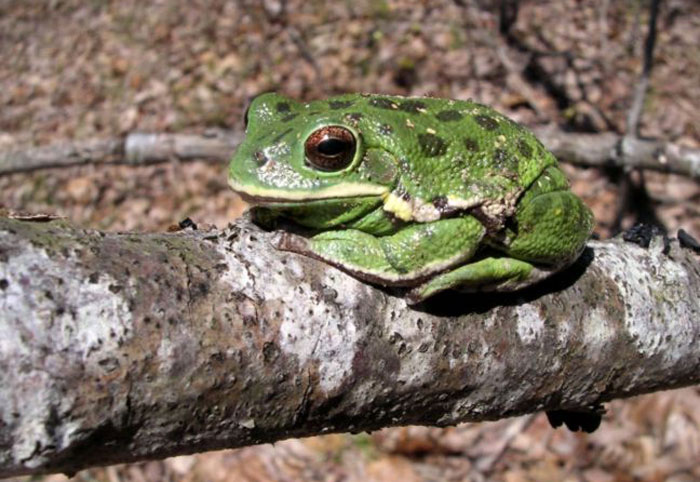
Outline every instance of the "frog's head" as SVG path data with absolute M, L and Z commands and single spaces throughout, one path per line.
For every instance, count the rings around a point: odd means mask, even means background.
M 349 221 L 366 213 L 380 204 L 395 182 L 397 175 L 396 159 L 387 151 L 372 145 L 371 139 L 363 136 L 362 115 L 354 114 L 349 108 L 355 96 L 350 95 L 306 104 L 296 102 L 274 93 L 259 95 L 252 101 L 246 114 L 246 136 L 231 160 L 229 171 L 229 185 L 248 202 L 282 214 L 304 225 L 315 227 L 328 227 Z

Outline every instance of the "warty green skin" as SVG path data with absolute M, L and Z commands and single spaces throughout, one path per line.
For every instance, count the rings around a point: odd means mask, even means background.
M 229 185 L 253 205 L 260 218 L 283 217 L 314 230 L 315 234 L 307 238 L 287 233 L 279 236 L 277 247 L 321 259 L 365 280 L 379 284 L 413 287 L 407 297 L 413 304 L 448 288 L 508 291 L 525 287 L 571 264 L 581 252 L 592 230 L 592 213 L 572 192 L 553 155 L 525 128 L 488 107 L 470 101 L 361 94 L 350 94 L 303 104 L 269 92 L 254 99 L 248 110 L 246 136 L 230 163 Z M 355 155 L 348 166 L 336 172 L 319 171 L 306 160 L 304 144 L 311 134 L 323 126 L 341 126 L 351 131 L 356 141 Z

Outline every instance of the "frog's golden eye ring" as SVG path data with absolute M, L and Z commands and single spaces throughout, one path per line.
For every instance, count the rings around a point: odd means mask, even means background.
M 307 164 L 317 170 L 329 172 L 342 170 L 351 164 L 354 157 L 357 143 L 355 136 L 351 131 L 341 126 L 325 126 L 313 132 L 307 139 L 305 143 L 305 154 Z

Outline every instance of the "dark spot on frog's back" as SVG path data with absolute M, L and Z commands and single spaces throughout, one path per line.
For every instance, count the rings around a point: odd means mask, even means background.
M 487 130 L 492 131 L 498 128 L 499 124 L 494 118 L 486 115 L 478 115 L 474 117 L 474 118 L 477 123 L 482 127 Z
M 478 152 L 479 150 L 479 146 L 478 142 L 474 139 L 469 137 L 465 137 L 464 140 L 464 145 L 467 150 L 474 152 Z
M 494 156 L 494 162 L 496 166 L 502 169 L 510 169 L 517 168 L 518 162 L 517 158 L 508 151 L 504 149 L 495 149 Z
M 517 144 L 517 148 L 520 153 L 527 159 L 531 158 L 532 156 L 532 149 L 526 141 L 522 139 L 518 139 Z
M 400 103 L 399 108 L 402 111 L 410 113 L 418 113 L 426 109 L 427 105 L 423 102 L 414 100 L 408 100 Z
M 350 113 L 346 114 L 346 118 L 351 121 L 356 122 L 360 121 L 363 117 L 363 114 L 358 112 L 354 112 L 356 113 Z
M 436 114 L 436 118 L 441 121 L 446 122 L 457 121 L 463 119 L 463 114 L 456 110 L 445 110 Z
M 446 196 L 438 196 L 433 199 L 432 203 L 438 210 L 442 210 L 447 207 L 448 203 L 448 200 Z
M 352 101 L 339 101 L 335 100 L 337 101 L 329 101 L 328 104 L 330 109 L 335 110 L 344 109 L 352 106 L 355 103 Z
M 276 105 L 276 109 L 278 113 L 285 113 L 290 112 L 291 109 L 289 103 L 285 102 L 281 102 Z
M 383 98 L 373 98 L 369 100 L 369 105 L 375 107 L 385 109 L 391 109 L 393 110 L 397 108 L 396 104 L 389 99 Z
M 393 131 L 393 129 L 391 125 L 387 124 L 383 124 L 379 126 L 379 130 L 380 134 L 385 135 L 391 135 Z
M 458 209 L 454 207 L 449 206 L 448 200 L 446 196 L 436 196 L 432 201 L 432 203 L 439 212 L 443 215 L 449 215 L 458 211 Z
M 418 140 L 423 154 L 429 157 L 436 157 L 444 154 L 447 149 L 447 143 L 440 137 L 434 134 L 428 133 L 418 134 Z

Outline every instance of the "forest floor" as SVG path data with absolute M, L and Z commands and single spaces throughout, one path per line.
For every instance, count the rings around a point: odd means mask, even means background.
M 499 34 L 499 11 L 488 2 L 447 0 L 322 2 L 295 0 L 193 0 L 127 1 L 107 0 L 0 1 L 0 150 L 63 140 L 121 136 L 129 132 L 202 132 L 209 128 L 241 129 L 243 113 L 251 97 L 274 89 L 302 101 L 345 92 L 376 92 L 472 99 L 491 105 L 525 125 L 554 124 L 567 131 L 625 133 L 627 112 L 641 68 L 648 13 L 645 2 L 626 0 L 618 2 L 586 0 L 524 1 L 509 36 Z M 77 479 L 106 481 L 205 480 L 480 480 L 527 481 L 700 480 L 700 388 L 695 387 L 610 403 L 602 427 L 591 436 L 550 429 L 543 414 L 450 428 L 402 427 L 357 436 L 341 434 L 80 472 Z M 61 214 L 81 225 L 107 230 L 161 231 L 185 218 L 222 227 L 239 215 L 246 206 L 226 185 L 226 166 L 201 161 L 141 167 L 100 165 L 46 170 L 0 177 L 0 209 Z M 692 0 L 666 0 L 661 8 L 653 69 L 639 134 L 700 148 L 700 3 Z M 631 190 L 621 188 L 625 173 L 617 169 L 582 169 L 564 165 L 574 190 L 595 211 L 597 234 L 604 239 L 638 221 L 657 222 L 673 237 L 679 227 L 700 237 L 700 184 L 678 175 L 631 172 Z

